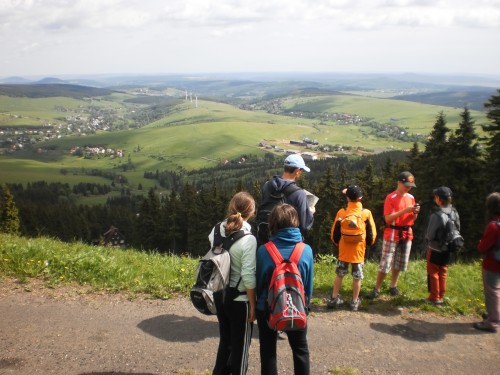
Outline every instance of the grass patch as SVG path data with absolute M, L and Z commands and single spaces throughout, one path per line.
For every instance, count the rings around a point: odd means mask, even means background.
M 447 289 L 444 300 L 444 306 L 438 307 L 421 302 L 428 297 L 426 260 L 411 261 L 407 272 L 401 273 L 398 286 L 402 294 L 397 297 L 390 297 L 388 292 L 390 279 L 390 275 L 387 276 L 382 287 L 381 297 L 373 301 L 362 297 L 375 286 L 378 269 L 378 262 L 368 261 L 364 267 L 364 277 L 360 294 L 362 299 L 362 310 L 367 308 L 390 312 L 402 306 L 412 312 L 421 311 L 433 312 L 451 316 L 472 315 L 479 315 L 484 312 L 485 307 L 481 274 L 481 265 L 479 260 L 469 263 L 457 263 L 449 266 L 447 282 Z M 314 292 L 313 305 L 318 306 L 324 305 L 324 299 L 330 296 L 332 289 L 335 272 L 336 259 L 332 256 L 323 256 L 315 262 Z M 352 293 L 352 278 L 350 274 L 344 276 L 341 293 L 348 302 Z
M 76 283 L 86 286 L 95 291 L 104 291 L 112 293 L 146 294 L 153 298 L 167 299 L 177 295 L 187 296 L 194 280 L 194 275 L 198 260 L 188 256 L 168 255 L 131 249 L 120 249 L 74 243 L 70 244 L 47 238 L 29 239 L 0 233 L 0 276 L 16 278 L 22 282 L 26 282 L 30 279 L 39 279 L 44 281 L 46 285 L 53 287 L 67 283 Z M 478 315 L 484 312 L 483 292 L 480 262 L 454 264 L 449 267 L 448 284 L 444 307 L 437 307 L 420 302 L 428 296 L 426 266 L 424 260 L 410 262 L 409 270 L 401 275 L 399 286 L 402 294 L 396 298 L 388 296 L 388 277 L 383 285 L 381 297 L 375 301 L 363 300 L 362 310 L 367 308 L 390 312 L 402 307 L 412 312 L 422 311 L 433 312 L 449 316 Z M 335 274 L 335 257 L 326 255 L 317 258 L 315 265 L 313 309 L 324 309 L 324 299 L 330 295 Z M 365 265 L 362 296 L 374 286 L 378 267 L 377 262 L 369 262 Z M 344 279 L 341 293 L 348 299 L 352 291 L 352 278 L 348 274 Z
M 105 247 L 94 247 L 79 243 L 69 244 L 47 238 L 29 239 L 1 234 L 0 239 L 0 275 L 17 278 L 21 281 L 26 281 L 31 278 L 43 279 L 47 285 L 54 287 L 62 283 L 75 282 L 79 284 L 89 286 L 95 290 L 104 290 L 110 292 L 146 293 L 152 297 L 166 299 L 177 294 L 187 295 L 192 284 L 197 261 L 187 256 L 171 256 L 154 253 L 147 253 L 134 250 L 127 250 Z

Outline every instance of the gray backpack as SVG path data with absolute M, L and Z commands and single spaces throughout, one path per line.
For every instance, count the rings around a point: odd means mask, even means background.
M 225 291 L 229 284 L 230 278 L 230 271 L 231 261 L 229 251 L 230 247 L 239 239 L 248 234 L 241 230 L 235 232 L 229 237 L 222 237 L 220 229 L 221 222 L 214 227 L 214 237 L 213 246 L 200 261 L 196 271 L 196 276 L 195 283 L 191 289 L 190 296 L 193 306 L 200 312 L 206 315 L 216 315 L 216 308 L 215 299 L 220 298 L 223 300 Z
M 456 210 L 452 209 L 451 214 L 442 213 L 441 217 L 442 217 L 445 225 L 445 229 L 444 233 L 442 237 L 441 245 L 443 251 L 453 252 L 457 252 L 461 251 L 464 245 L 464 239 L 461 235 L 457 225 L 458 216 Z

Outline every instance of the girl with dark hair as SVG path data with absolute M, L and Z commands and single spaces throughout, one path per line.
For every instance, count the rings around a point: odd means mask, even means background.
M 495 333 L 500 325 L 500 192 L 494 192 L 487 197 L 486 202 L 487 224 L 477 248 L 479 253 L 483 256 L 482 267 L 482 273 L 486 310 L 486 314 L 483 314 L 483 321 L 473 324 L 474 328 L 484 331 Z
M 228 206 L 227 217 L 221 224 L 221 236 L 228 237 L 242 229 L 246 235 L 237 240 L 230 248 L 231 264 L 230 286 L 238 291 L 237 296 L 233 299 L 226 297 L 225 302 L 215 300 L 219 325 L 220 338 L 216 361 L 213 371 L 213 375 L 237 374 L 242 375 L 246 374 L 248 366 L 248 356 L 255 317 L 256 294 L 255 289 L 256 280 L 255 276 L 256 264 L 255 256 L 256 250 L 256 239 L 251 233 L 251 227 L 247 220 L 255 214 L 255 202 L 252 196 L 246 192 L 239 192 L 234 195 Z M 211 246 L 213 246 L 215 227 L 209 235 Z
M 263 244 L 257 251 L 257 319 L 259 330 L 259 334 L 261 365 L 261 375 L 277 375 L 277 343 L 278 333 L 267 326 L 267 304 L 268 290 L 272 275 L 276 266 L 271 256 Z M 274 207 L 269 216 L 269 228 L 271 236 L 270 240 L 273 242 L 284 259 L 288 259 L 297 243 L 302 242 L 302 235 L 299 228 L 300 222 L 296 209 L 288 204 L 281 204 Z M 293 352 L 294 374 L 306 375 L 310 374 L 310 363 L 306 329 L 286 332 L 289 344 Z M 313 253 L 311 247 L 306 244 L 298 263 L 298 268 L 300 272 L 304 287 L 307 309 L 309 306 L 313 289 L 313 276 L 314 272 L 313 261 Z

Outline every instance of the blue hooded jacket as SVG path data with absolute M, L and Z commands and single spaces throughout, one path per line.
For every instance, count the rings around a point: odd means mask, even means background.
M 264 245 L 261 245 L 257 251 L 256 273 L 257 287 L 257 300 L 256 309 L 262 311 L 266 311 L 268 290 L 272 275 L 275 268 L 275 264 Z M 299 228 L 289 227 L 280 229 L 271 239 L 280 252 L 284 259 L 288 259 L 297 243 L 302 241 L 302 236 Z M 306 305 L 309 306 L 313 290 L 314 262 L 312 248 L 306 244 L 298 264 L 304 286 L 306 298 Z

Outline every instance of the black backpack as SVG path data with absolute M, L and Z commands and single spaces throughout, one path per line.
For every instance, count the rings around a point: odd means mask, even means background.
M 258 246 L 268 242 L 270 237 L 269 235 L 268 220 L 270 213 L 275 206 L 286 202 L 287 197 L 294 192 L 301 189 L 294 183 L 289 184 L 281 190 L 274 190 L 272 183 L 268 180 L 264 185 L 263 192 L 269 192 L 267 198 L 262 201 L 258 207 L 254 225 L 254 233 L 257 239 Z M 264 197 L 267 194 L 263 194 Z
M 444 213 L 443 212 L 441 216 L 445 224 L 445 229 L 442 238 L 441 243 L 441 247 L 443 251 L 453 252 L 457 252 L 461 251 L 464 245 L 464 240 L 460 233 L 456 223 L 457 219 L 457 214 L 456 210 L 452 209 L 450 214 Z

